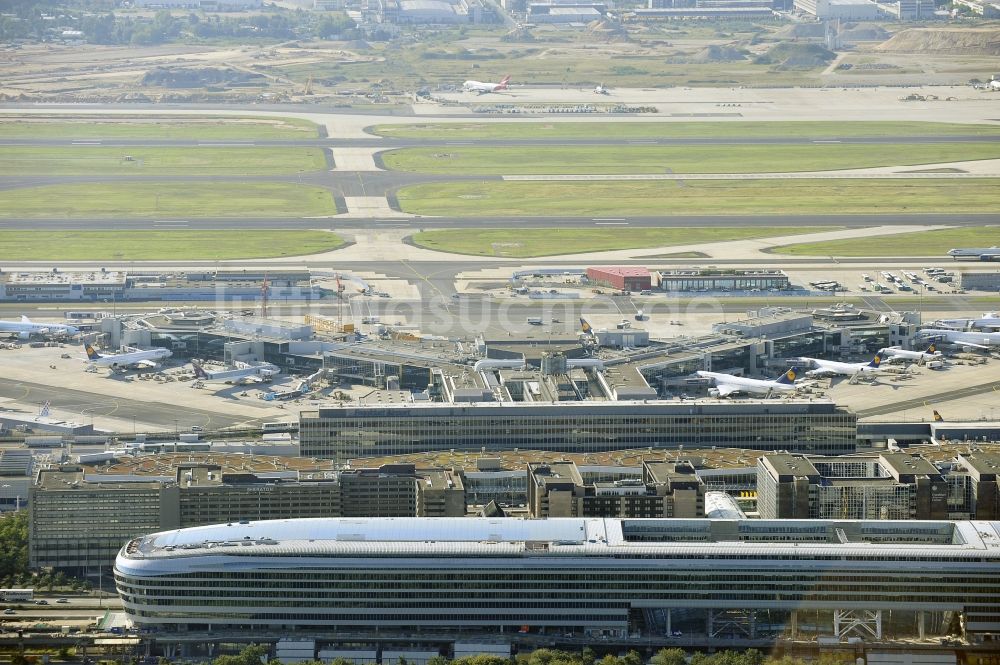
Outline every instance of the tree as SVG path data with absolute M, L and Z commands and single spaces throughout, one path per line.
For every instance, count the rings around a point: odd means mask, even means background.
M 664 648 L 659 651 L 652 657 L 651 661 L 652 665 L 686 665 L 686 656 L 684 650 L 679 648 Z
M 268 654 L 268 647 L 260 645 L 252 645 L 243 649 L 239 654 L 234 656 L 230 655 L 220 656 L 216 658 L 212 661 L 212 665 L 264 665 L 263 657 Z

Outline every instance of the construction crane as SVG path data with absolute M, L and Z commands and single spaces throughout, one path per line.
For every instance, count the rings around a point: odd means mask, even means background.
M 261 288 L 261 317 L 266 318 L 268 314 L 269 284 L 267 271 L 265 272 Z
M 311 74 L 307 79 L 303 91 L 302 95 L 308 96 L 313 95 L 313 82 L 314 78 Z
M 343 318 L 344 296 L 345 287 L 341 280 L 340 275 L 336 274 L 336 280 L 338 297 L 341 301 L 340 305 L 338 308 L 338 326 L 341 332 L 343 332 Z

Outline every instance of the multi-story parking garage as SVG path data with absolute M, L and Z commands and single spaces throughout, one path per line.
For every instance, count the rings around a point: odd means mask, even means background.
M 114 573 L 125 610 L 139 628 L 173 634 L 250 632 L 261 635 L 401 633 L 418 640 L 422 633 L 453 635 L 540 632 L 616 637 L 669 635 L 680 626 L 715 637 L 738 631 L 749 637 L 780 628 L 795 633 L 801 621 L 828 622 L 826 633 L 882 638 L 884 622 L 891 620 L 894 635 L 963 632 L 973 641 L 1000 635 L 1000 522 L 647 519 L 372 519 L 309 519 L 234 523 L 164 532 L 130 540 L 118 555 Z

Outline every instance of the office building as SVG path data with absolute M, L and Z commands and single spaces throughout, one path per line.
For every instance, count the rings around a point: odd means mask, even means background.
M 996 271 L 970 271 L 960 273 L 960 280 L 961 288 L 971 290 L 994 291 L 1000 290 L 1000 270 Z
M 717 292 L 740 291 L 761 291 L 786 290 L 790 288 L 789 278 L 782 270 L 761 269 L 748 270 L 738 269 L 676 269 L 662 270 L 655 274 L 659 289 L 670 292 L 702 292 L 706 291 Z
M 392 404 L 377 406 L 334 406 L 300 412 L 300 448 L 303 456 L 345 461 L 355 458 L 453 449 L 472 450 L 511 450 L 517 448 L 562 452 L 594 452 L 633 448 L 673 449 L 679 447 L 732 447 L 762 450 L 782 450 L 818 454 L 844 454 L 855 450 L 857 423 L 855 414 L 828 401 L 793 399 L 777 401 L 759 400 L 724 402 L 710 400 L 668 402 L 661 401 L 575 402 L 548 403 Z
M 652 277 L 648 269 L 636 266 L 614 266 L 610 267 L 591 267 L 586 270 L 586 278 L 592 283 L 622 290 L 638 291 L 651 289 Z
M 97 473 L 85 466 L 69 465 L 39 471 L 30 492 L 29 557 L 31 567 L 52 567 L 94 574 L 109 567 L 122 543 L 144 533 L 206 524 L 300 517 L 423 516 L 465 516 L 465 492 L 460 475 L 442 469 L 417 469 L 410 463 L 377 468 L 336 471 L 329 462 L 284 458 L 204 456 L 195 462 L 180 461 L 200 458 L 195 454 L 183 454 L 158 463 L 157 458 L 137 458 L 128 474 Z
M 1000 522 L 800 520 L 613 519 L 371 518 L 367 519 L 307 519 L 224 524 L 163 532 L 133 539 L 117 555 L 114 575 L 125 613 L 140 630 L 157 630 L 157 641 L 206 639 L 237 630 L 267 641 L 323 632 L 375 636 L 382 640 L 398 635 L 412 645 L 426 628 L 438 642 L 484 632 L 509 638 L 524 630 L 591 636 L 670 635 L 672 630 L 697 631 L 710 637 L 757 636 L 759 623 L 796 633 L 805 620 L 836 636 L 882 639 L 884 623 L 891 620 L 895 635 L 938 636 L 957 625 L 972 642 L 1000 636 L 1000 619 L 995 608 L 1000 591 Z
M 823 457 L 786 454 L 766 454 L 757 463 L 757 506 L 761 517 L 765 519 L 946 519 L 948 515 L 948 484 L 939 469 L 924 458 L 901 452 L 889 452 L 879 455 L 865 456 Z
M 971 452 L 958 455 L 946 478 L 949 485 L 949 517 L 983 520 L 998 520 L 1000 516 L 1000 454 L 985 452 Z
M 528 465 L 528 507 L 530 516 L 534 518 L 563 517 L 678 518 L 704 517 L 705 486 L 698 477 L 693 466 L 686 462 L 663 462 L 643 461 L 641 478 L 624 478 L 586 483 L 574 462 L 534 463 Z

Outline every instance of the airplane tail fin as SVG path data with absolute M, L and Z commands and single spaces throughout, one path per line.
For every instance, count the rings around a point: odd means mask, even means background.
M 945 420 L 944 419 L 937 410 L 933 410 L 933 418 L 935 422 L 942 422 Z
M 586 334 L 591 334 L 593 331 L 592 326 L 582 317 L 579 319 L 580 323 L 582 332 Z
M 31 322 L 29 318 L 25 315 L 21 315 L 21 323 L 26 324 L 30 324 Z
M 936 343 L 931 343 L 927 348 L 925 352 L 929 354 L 933 354 L 937 353 L 937 350 Z
M 95 361 L 103 357 L 89 344 L 85 344 L 84 346 L 86 354 L 89 360 Z
M 497 89 L 507 89 L 511 78 L 509 74 L 503 77 L 499 83 Z
M 793 385 L 799 374 L 800 368 L 796 366 L 791 368 L 785 372 L 782 376 L 775 381 L 780 384 Z
M 209 378 L 208 375 L 202 366 L 196 361 L 192 360 L 192 368 L 193 366 L 195 376 L 200 379 L 205 379 Z
M 880 352 L 874 356 L 872 360 L 868 366 L 874 368 L 878 368 L 882 361 L 882 356 Z

